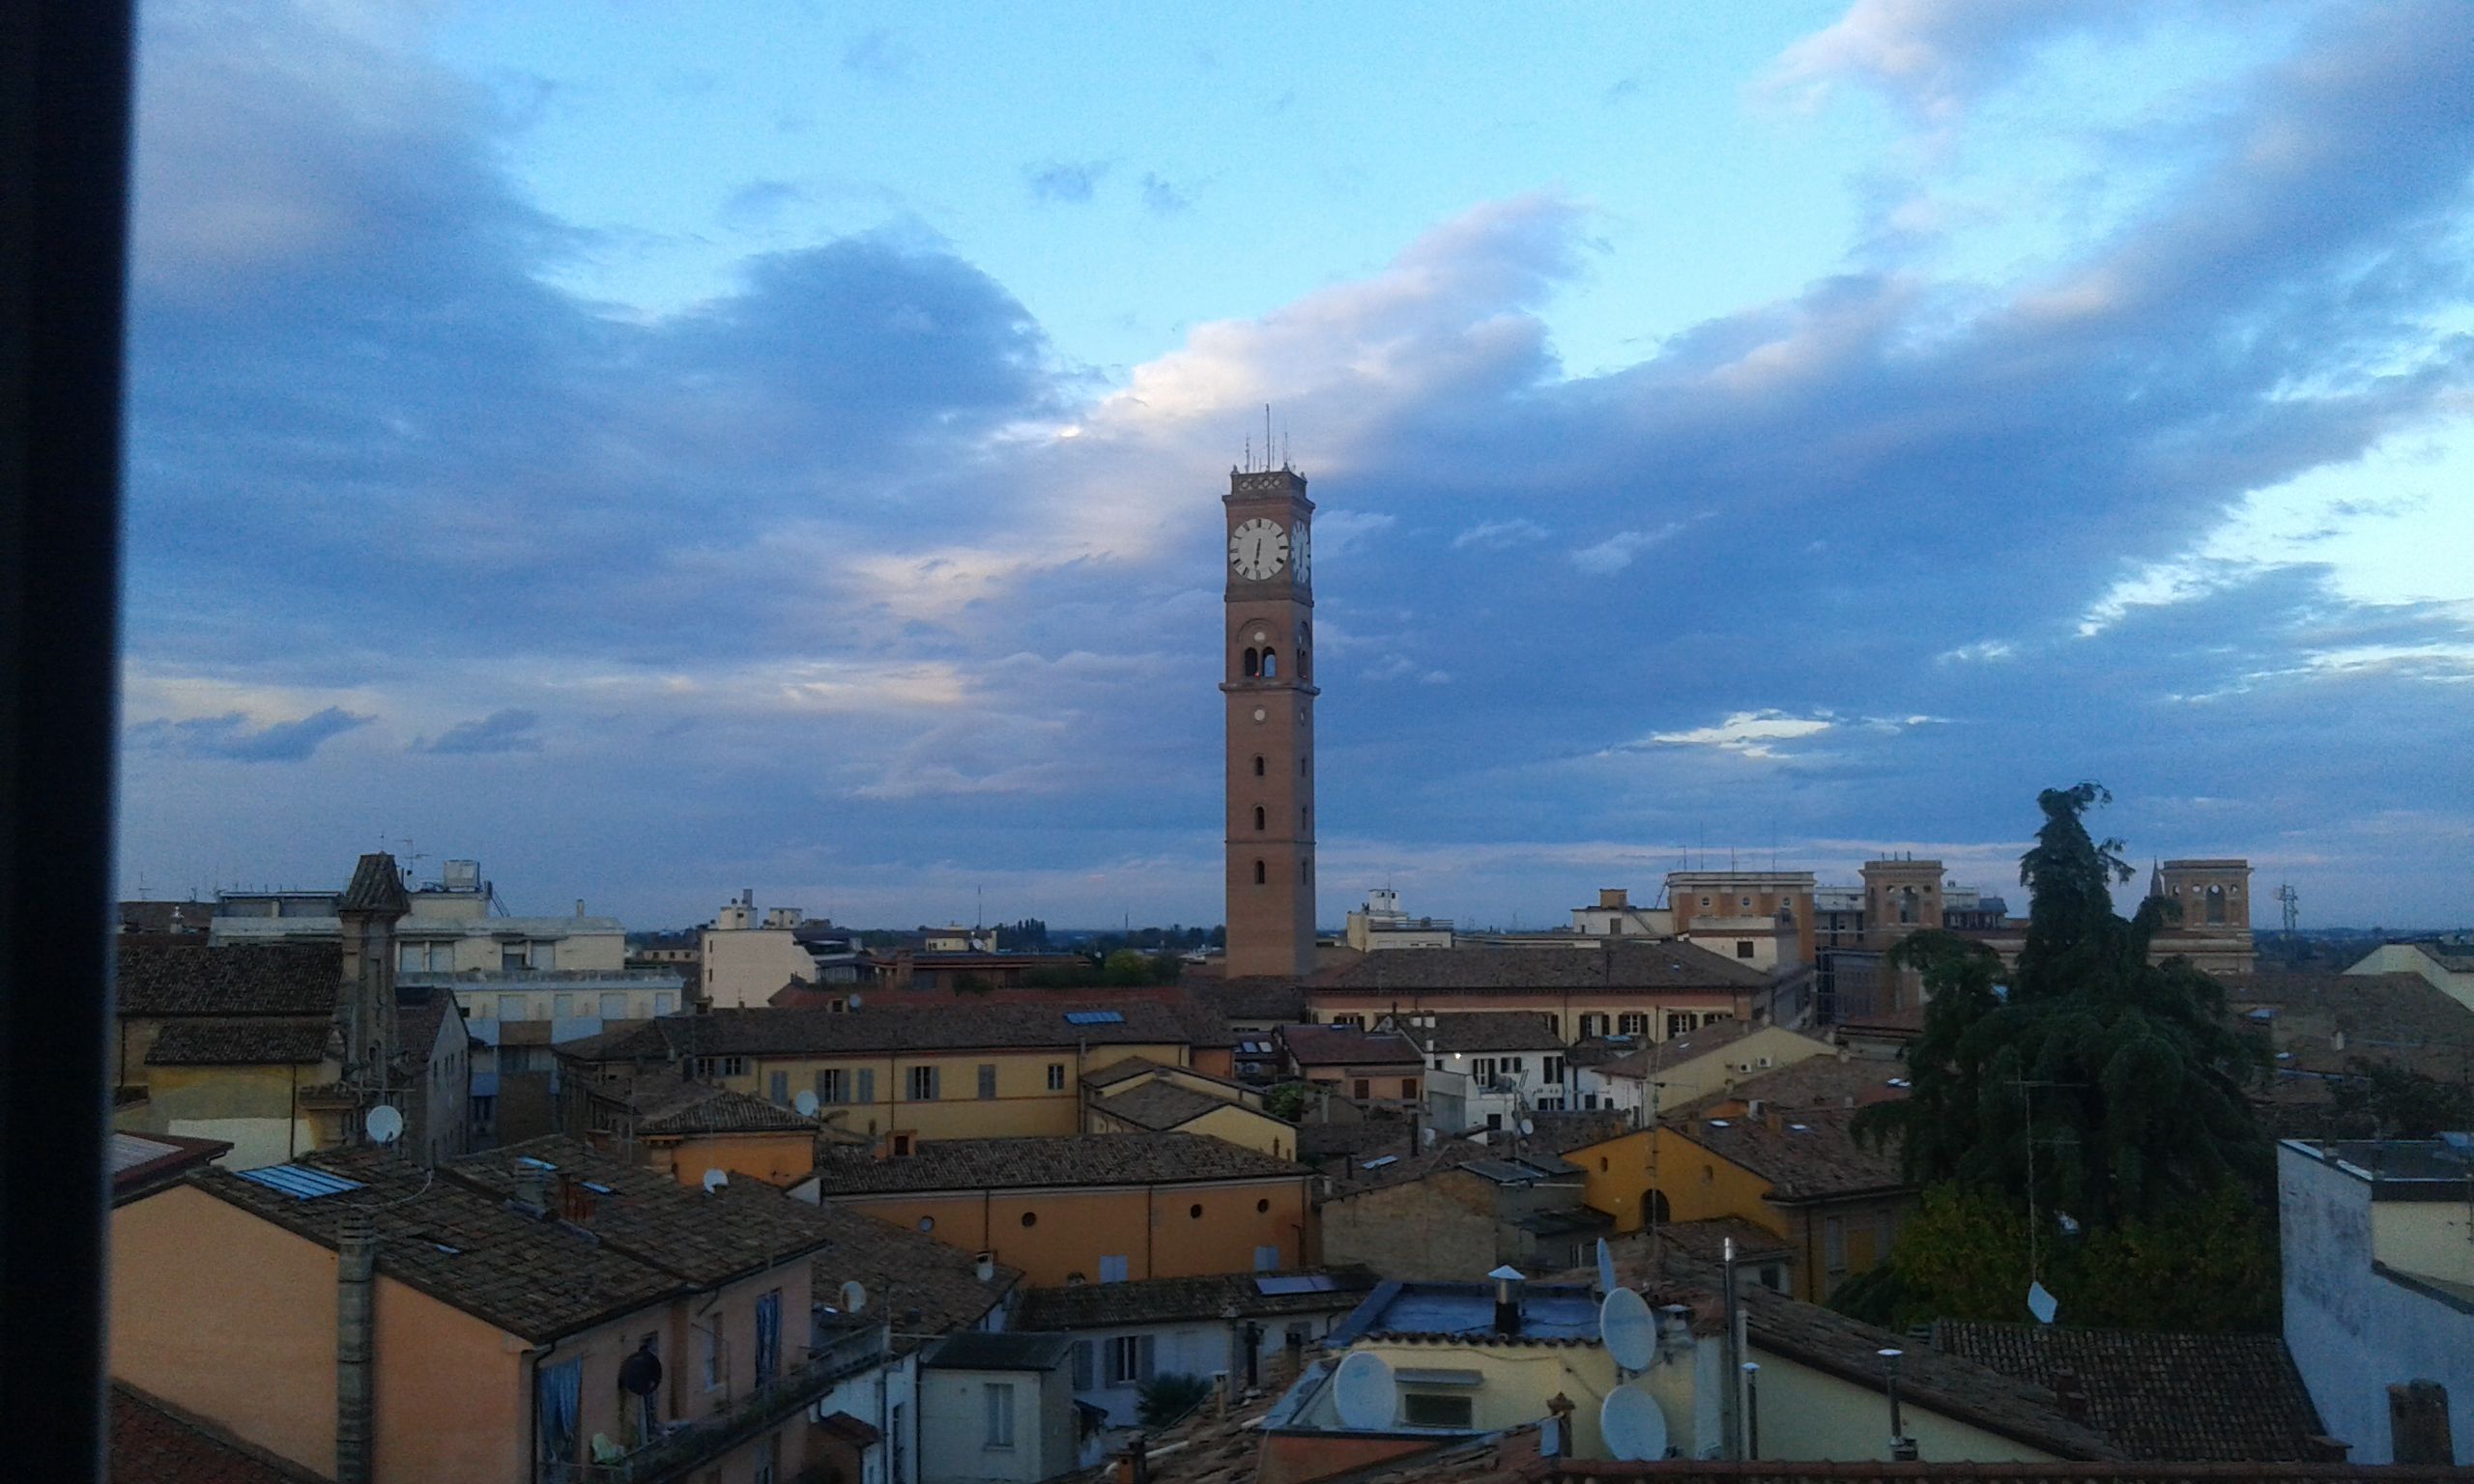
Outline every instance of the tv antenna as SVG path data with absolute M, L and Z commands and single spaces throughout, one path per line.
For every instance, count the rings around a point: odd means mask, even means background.
M 2274 899 L 2281 904 L 2283 932 L 2289 937 L 2296 933 L 2298 923 L 2298 895 L 2290 884 L 2280 885 Z
M 2025 1131 L 2028 1214 L 2028 1235 L 2031 1280 L 2028 1299 L 2031 1311 L 2041 1323 L 2050 1324 L 2057 1309 L 2053 1296 L 2041 1285 L 2039 1218 L 2038 1214 L 2034 1152 L 2038 1143 L 2033 1123 L 2031 1090 L 2038 1088 L 2085 1088 L 2085 1083 L 2013 1078 L 2013 1085 L 2019 1089 L 2026 1117 Z M 2062 1140 L 2048 1141 L 2058 1145 Z

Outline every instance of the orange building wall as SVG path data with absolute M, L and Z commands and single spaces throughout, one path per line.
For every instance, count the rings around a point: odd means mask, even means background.
M 1279 1245 L 1283 1269 L 1313 1262 L 1306 1180 L 1292 1179 L 1208 1185 L 914 1195 L 833 1196 L 834 1203 L 916 1231 L 923 1217 L 935 1223 L 927 1234 L 960 1251 L 992 1251 L 998 1262 L 1022 1270 L 1033 1286 L 1063 1286 L 1073 1273 L 1097 1283 L 1101 1255 L 1125 1256 L 1130 1280 L 1253 1271 L 1255 1245 Z
M 684 1184 L 699 1185 L 706 1170 L 719 1168 L 734 1178 L 743 1177 L 785 1187 L 804 1178 L 815 1168 L 814 1136 L 802 1130 L 778 1133 L 715 1134 L 646 1141 L 649 1164 L 668 1172 Z

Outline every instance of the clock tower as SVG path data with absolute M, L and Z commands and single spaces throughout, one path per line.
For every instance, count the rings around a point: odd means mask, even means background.
M 1226 703 L 1226 976 L 1304 977 L 1314 969 L 1315 911 L 1312 614 L 1310 576 L 1310 503 L 1303 475 L 1285 469 L 1232 471 L 1224 503 L 1227 527 L 1223 691 Z

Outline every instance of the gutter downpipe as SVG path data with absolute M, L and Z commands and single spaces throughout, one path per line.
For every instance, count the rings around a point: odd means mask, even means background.
M 1746 1432 L 1748 1408 L 1747 1391 L 1749 1377 L 1742 1368 L 1746 1356 L 1744 1313 L 1737 1287 L 1737 1252 L 1735 1239 L 1725 1238 L 1722 1252 L 1722 1276 L 1727 1332 L 1724 1357 L 1733 1382 L 1730 1397 L 1732 1415 L 1728 1431 L 1729 1456 L 1740 1460 L 1751 1457 Z
M 335 1449 L 336 1484 L 370 1484 L 373 1474 L 374 1358 L 373 1292 L 376 1241 L 374 1222 L 365 1211 L 345 1212 L 338 1236 Z

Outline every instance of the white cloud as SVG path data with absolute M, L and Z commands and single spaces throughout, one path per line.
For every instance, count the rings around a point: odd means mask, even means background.
M 1837 723 L 1827 715 L 1799 719 L 1775 710 L 1735 712 L 1716 725 L 1684 730 L 1653 733 L 1648 741 L 1660 746 L 1707 747 L 1756 758 L 1772 758 L 1780 756 L 1772 744 L 1805 739 L 1829 732 Z
M 1681 523 L 1671 523 L 1654 530 L 1628 530 L 1620 532 L 1595 545 L 1569 554 L 1572 563 L 1584 572 L 1598 576 L 1610 575 L 1630 565 L 1639 555 L 1669 539 L 1683 528 Z
M 1545 540 L 1551 532 L 1534 521 L 1520 518 L 1507 520 L 1483 522 L 1460 531 L 1451 543 L 1454 549 L 1480 548 L 1498 549 Z

